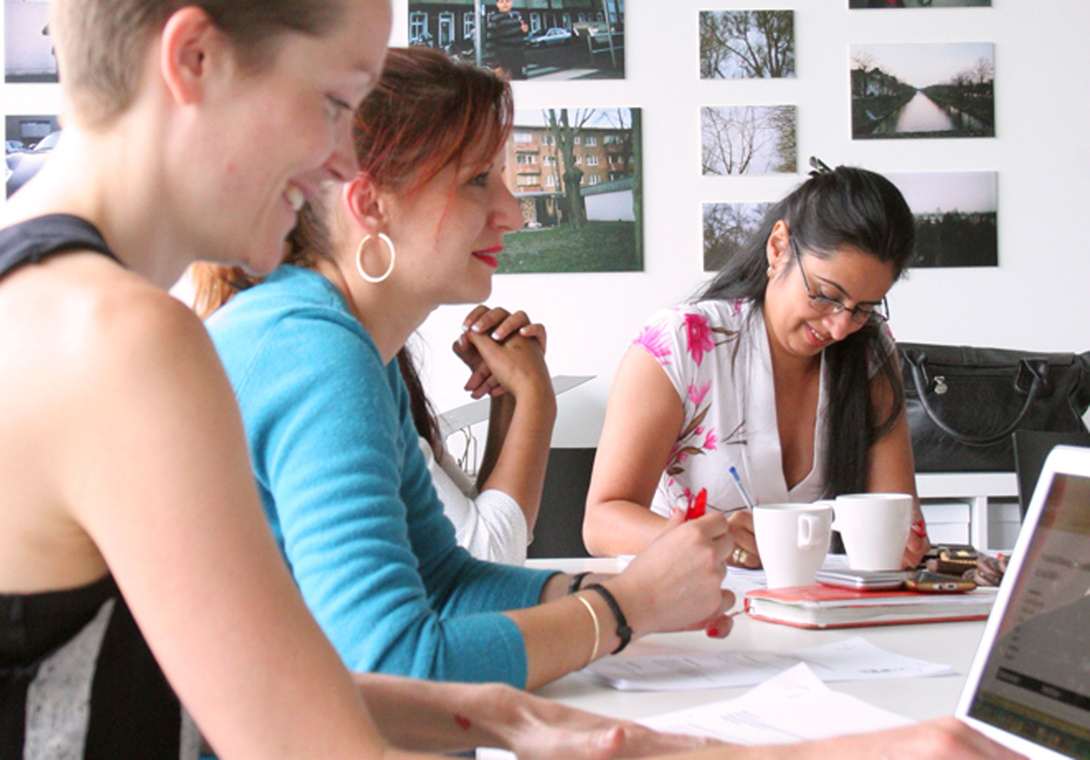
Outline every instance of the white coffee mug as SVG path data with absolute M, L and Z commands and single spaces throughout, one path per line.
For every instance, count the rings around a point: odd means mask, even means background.
M 840 532 L 847 555 L 850 568 L 854 570 L 900 570 L 913 514 L 913 498 L 910 494 L 892 493 L 841 494 L 832 502 L 821 502 L 832 506 L 834 513 L 833 529 Z
M 830 541 L 833 512 L 827 504 L 786 503 L 757 505 L 753 510 L 753 515 L 757 546 L 766 575 L 768 588 L 809 585 L 815 583 L 815 575 L 823 564 Z

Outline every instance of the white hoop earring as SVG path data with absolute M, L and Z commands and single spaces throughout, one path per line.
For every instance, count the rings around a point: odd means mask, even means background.
M 357 271 L 364 280 L 370 283 L 380 283 L 386 280 L 392 273 L 395 267 L 396 253 L 394 245 L 389 237 L 383 233 L 377 233 L 377 237 L 386 244 L 390 252 L 390 260 L 387 270 L 381 275 L 376 277 L 367 274 L 363 268 L 362 257 L 364 249 L 366 245 L 372 237 L 370 234 L 364 236 L 357 247 L 357 252 L 355 260 Z

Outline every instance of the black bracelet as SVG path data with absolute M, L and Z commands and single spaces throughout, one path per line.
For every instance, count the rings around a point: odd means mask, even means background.
M 627 621 L 615 598 L 609 590 L 599 584 L 595 583 L 586 587 L 586 590 L 592 590 L 598 593 L 606 602 L 617 622 L 616 635 L 620 640 L 620 644 L 611 654 L 618 654 L 630 643 L 633 632 L 631 628 L 628 626 Z
M 581 589 L 581 585 L 586 576 L 590 575 L 592 571 L 585 571 L 573 575 L 569 583 L 567 593 L 570 595 L 574 594 Z

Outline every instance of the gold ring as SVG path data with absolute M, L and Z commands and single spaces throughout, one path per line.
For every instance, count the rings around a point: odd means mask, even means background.
M 734 549 L 731 557 L 736 565 L 744 565 L 745 561 L 749 555 L 747 551 L 739 547 Z

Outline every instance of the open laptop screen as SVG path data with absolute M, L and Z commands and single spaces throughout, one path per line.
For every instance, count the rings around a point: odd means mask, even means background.
M 1065 757 L 1090 758 L 1090 549 L 1090 475 L 1050 472 L 1049 482 L 1042 478 L 1043 502 L 1029 517 L 1037 517 L 1031 534 L 1020 536 L 1015 581 L 1006 599 L 999 602 L 999 619 L 990 621 L 981 646 L 988 649 L 983 665 L 973 664 L 980 674 L 967 705 L 963 698 L 965 714 L 1000 733 L 1012 734 Z

